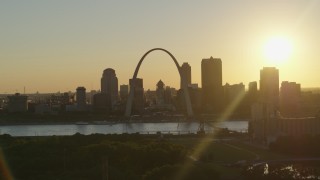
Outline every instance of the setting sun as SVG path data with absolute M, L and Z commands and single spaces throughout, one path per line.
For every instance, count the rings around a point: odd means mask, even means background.
M 264 51 L 266 57 L 269 62 L 275 65 L 277 65 L 281 64 L 286 61 L 287 61 L 290 56 L 292 52 L 292 46 L 291 42 L 287 39 L 283 37 L 275 37 L 270 39 L 269 39 L 265 46 Z

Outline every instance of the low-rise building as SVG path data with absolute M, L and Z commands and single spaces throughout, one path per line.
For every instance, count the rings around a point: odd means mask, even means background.
M 28 108 L 28 106 L 27 99 L 28 101 L 28 96 L 22 95 L 18 93 L 14 94 L 16 95 L 8 96 L 8 111 L 12 113 L 15 112 L 27 112 Z
M 253 140 L 261 143 L 268 144 L 276 140 L 280 136 L 293 136 L 314 135 L 320 135 L 320 116 L 313 117 L 291 118 L 282 117 L 280 112 L 274 110 L 271 104 L 261 103 L 257 103 L 252 106 L 252 117 L 249 122 L 249 126 L 248 128 Z

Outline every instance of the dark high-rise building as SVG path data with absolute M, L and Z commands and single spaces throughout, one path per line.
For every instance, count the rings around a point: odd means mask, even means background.
M 121 101 L 126 101 L 128 97 L 129 93 L 129 85 L 120 85 L 120 97 Z
M 221 112 L 222 108 L 223 93 L 222 80 L 222 62 L 220 58 L 215 58 L 211 57 L 208 59 L 202 59 L 201 66 L 202 91 L 202 102 L 203 108 L 205 111 L 217 113 Z
M 257 102 L 258 97 L 258 93 L 257 82 L 255 81 L 251 82 L 250 82 L 248 86 L 248 88 L 249 86 L 247 95 L 249 106 L 250 106 L 255 102 Z
M 182 78 L 183 77 L 184 77 L 186 81 L 187 86 L 189 86 L 191 83 L 191 66 L 186 62 L 184 62 L 181 67 Z M 183 89 L 182 80 L 181 80 L 180 84 L 180 88 Z
M 300 111 L 301 95 L 301 85 L 294 82 L 283 81 L 281 84 L 280 93 L 280 108 L 281 112 L 283 115 L 292 117 L 293 116 L 298 115 L 299 111 Z
M 136 79 L 135 83 L 135 87 L 136 88 L 132 89 L 133 80 L 131 79 L 129 80 L 130 90 L 131 92 L 132 90 L 134 91 L 133 108 L 133 112 L 139 114 L 141 114 L 143 112 L 144 106 L 144 94 L 143 83 L 143 79 L 137 78 Z
M 77 109 L 80 110 L 85 110 L 86 108 L 86 88 L 84 87 L 78 87 L 76 90 L 76 95 Z
M 248 88 L 248 92 L 253 93 L 257 93 L 258 89 L 257 86 L 257 82 L 255 81 L 251 82 L 249 82 Z
M 163 82 L 160 79 L 158 83 L 157 82 L 156 97 L 156 103 L 157 105 L 161 105 L 165 104 L 165 91 L 164 86 L 165 86 Z
M 172 102 L 172 92 L 170 87 L 168 86 L 167 85 L 165 89 L 165 93 L 164 100 L 165 104 L 171 104 Z
M 114 105 L 117 103 L 118 99 L 118 80 L 114 69 L 109 68 L 104 70 L 101 80 L 101 93 L 105 93 L 108 98 L 108 102 L 107 102 L 111 109 L 113 109 Z
M 279 108 L 279 70 L 274 67 L 265 67 L 261 70 L 260 71 L 260 100 L 262 103 L 266 103 L 270 105 L 276 110 Z

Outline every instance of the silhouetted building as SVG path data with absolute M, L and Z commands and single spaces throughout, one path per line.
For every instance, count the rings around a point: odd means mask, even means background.
M 51 114 L 52 112 L 50 106 L 47 104 L 36 104 L 35 107 L 35 112 L 33 113 L 38 114 Z
M 156 104 L 159 106 L 167 105 L 172 103 L 172 89 L 168 86 L 165 87 L 165 85 L 161 80 L 157 83 L 156 94 Z
M 129 93 L 129 85 L 120 85 L 120 98 L 122 102 L 123 100 L 123 102 L 127 100 Z
M 294 82 L 283 81 L 281 84 L 280 93 L 280 106 L 281 114 L 282 114 L 289 117 L 296 116 L 298 115 L 300 111 L 301 99 L 301 85 Z
M 168 111 L 174 110 L 174 107 L 172 103 L 172 95 L 174 90 L 168 86 L 165 87 L 165 85 L 162 81 L 160 79 L 156 85 L 156 91 L 152 91 L 148 90 L 146 93 L 147 100 L 150 106 L 149 106 L 148 110 L 157 111 Z
M 73 94 L 70 92 L 66 92 L 62 94 L 60 93 L 52 94 L 48 99 L 47 97 L 47 102 L 46 102 L 49 106 L 53 114 L 55 111 L 56 113 L 60 111 L 66 111 L 66 107 L 73 104 L 75 101 L 75 99 L 74 94 Z
M 221 112 L 222 108 L 223 91 L 222 82 L 222 63 L 221 59 L 217 58 L 210 57 L 209 59 L 202 59 L 201 66 L 202 89 L 202 100 L 203 108 L 208 112 L 212 112 L 217 113 Z
M 190 87 L 194 89 L 200 88 L 199 87 L 197 83 L 193 83 L 188 86 L 189 87 Z
M 2 110 L 5 105 L 5 101 L 6 102 L 4 97 L 0 97 L 0 109 Z
M 17 94 L 11 96 L 7 96 L 9 101 L 8 102 L 8 110 L 10 113 L 19 112 L 27 112 L 28 108 L 28 104 L 27 102 L 28 96 L 22 95 L 19 94 L 19 93 L 15 93 Z
M 200 113 L 201 108 L 202 104 L 201 105 L 202 99 L 202 94 L 201 89 L 195 86 L 189 86 L 188 89 L 191 102 L 192 107 L 194 111 L 196 114 Z M 185 112 L 186 110 L 186 106 L 184 93 L 183 89 L 181 89 L 177 91 L 176 102 L 176 106 L 179 111 Z
M 227 82 L 224 87 L 224 91 L 226 99 L 227 102 L 230 103 L 236 101 L 240 101 L 244 98 L 245 92 L 245 85 L 243 83 L 230 85 Z
M 51 106 L 58 105 L 65 105 L 74 103 L 74 94 L 73 94 L 66 92 L 62 94 L 60 93 L 54 94 L 53 93 L 47 101 L 49 101 L 49 105 Z
M 311 116 L 316 116 L 314 115 L 320 116 L 320 110 L 319 112 L 320 106 L 320 93 L 315 91 L 308 90 L 306 91 L 301 91 L 301 115 L 304 116 L 310 117 Z
M 86 110 L 87 106 L 86 99 L 86 88 L 84 87 L 78 87 L 76 90 L 76 98 L 77 106 L 77 110 L 83 111 Z
M 251 112 L 251 108 L 254 104 L 258 102 L 258 86 L 256 81 L 252 81 L 254 82 L 250 82 L 248 86 L 249 87 L 246 95 L 245 102 L 245 108 L 244 110 L 247 116 L 249 117 Z M 250 133 L 251 133 L 249 129 L 248 131 Z
M 279 70 L 274 67 L 265 67 L 261 70 L 260 71 L 260 101 L 263 103 L 267 103 L 273 106 L 275 110 L 279 109 Z
M 225 111 L 230 110 L 232 110 L 230 115 L 237 116 L 237 117 L 242 116 L 242 117 L 246 115 L 249 116 L 249 109 L 246 110 L 245 101 L 245 85 L 242 83 L 230 85 L 231 84 L 226 83 L 224 86 L 224 95 Z
M 186 81 L 187 86 L 189 86 L 191 83 L 191 66 L 186 62 L 184 62 L 181 67 L 180 69 L 182 74 L 182 77 L 184 77 Z M 180 89 L 183 89 L 182 81 L 181 79 L 180 85 Z
M 319 117 L 310 117 L 292 118 L 288 118 L 282 117 L 280 113 L 274 110 L 270 104 L 264 103 L 257 103 L 252 106 L 252 116 L 249 121 L 249 129 L 251 129 L 252 133 L 250 133 L 255 141 L 267 144 L 276 141 L 278 137 L 283 136 L 316 136 L 320 135 L 320 122 Z
M 115 70 L 110 68 L 104 70 L 101 80 L 101 93 L 105 93 L 108 97 L 108 106 L 110 106 L 112 110 L 113 108 L 116 104 L 118 100 L 118 78 L 116 77 Z
M 248 87 L 248 92 L 257 93 L 258 90 L 257 83 L 256 81 L 252 81 L 254 82 L 249 82 Z
M 257 82 L 255 81 L 251 82 L 250 82 L 248 86 L 249 86 L 247 95 L 248 99 L 250 105 L 255 102 L 257 102 L 258 94 Z
M 156 94 L 156 104 L 159 105 L 164 105 L 165 103 L 165 93 L 164 84 L 161 80 L 157 83 Z
M 93 96 L 98 93 L 96 90 L 91 90 L 87 95 L 87 99 L 89 104 L 93 105 Z
M 144 108 L 144 102 L 145 104 L 144 97 L 144 92 L 143 83 L 143 79 L 137 78 L 136 79 L 135 83 L 135 87 L 133 90 L 133 80 L 131 79 L 129 80 L 130 90 L 131 92 L 132 90 L 134 91 L 133 108 L 133 112 L 137 114 L 141 114 L 143 112 Z
M 146 103 L 150 106 L 152 106 L 156 104 L 156 91 L 153 91 L 149 89 L 145 92 L 145 99 Z
M 109 96 L 105 93 L 98 93 L 93 95 L 93 107 L 95 111 L 102 112 L 110 112 L 111 108 L 110 110 L 110 102 L 109 104 L 110 100 L 110 96 Z
M 172 92 L 170 87 L 168 86 L 167 85 L 165 89 L 164 100 L 165 104 L 172 104 Z

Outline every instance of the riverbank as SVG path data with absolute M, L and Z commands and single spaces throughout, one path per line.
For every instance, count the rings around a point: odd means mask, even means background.
M 173 122 L 151 123 L 138 123 L 134 122 L 124 123 L 94 124 L 87 124 L 83 122 L 68 124 L 32 124 L 8 125 L 0 126 L 0 134 L 9 134 L 13 136 L 49 136 L 53 135 L 58 136 L 67 136 L 72 135 L 78 133 L 86 135 L 95 134 L 97 133 L 102 134 L 133 134 L 137 133 L 142 134 L 172 134 L 176 135 L 183 134 L 196 134 L 199 132 L 200 124 L 197 122 Z M 206 123 L 202 126 L 205 133 L 210 133 L 210 134 L 218 132 L 225 132 L 229 131 L 236 132 L 247 132 L 248 125 L 247 121 L 228 121 L 226 122 Z
M 0 114 L 0 126 L 17 125 L 58 125 L 79 124 L 83 124 L 104 125 L 120 123 L 166 123 L 171 122 L 175 123 L 184 122 L 201 122 L 206 122 L 210 123 L 219 122 L 218 119 L 214 118 L 210 119 L 210 118 L 203 119 L 199 117 L 189 118 L 180 115 L 164 116 L 133 116 L 129 118 L 122 116 L 109 116 L 101 114 L 96 114 L 80 113 L 52 115 L 39 115 L 24 113 L 26 114 Z M 232 118 L 225 121 L 248 121 L 248 118 Z

